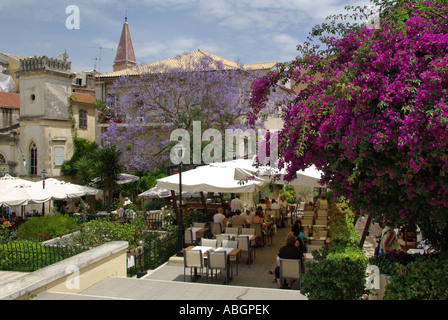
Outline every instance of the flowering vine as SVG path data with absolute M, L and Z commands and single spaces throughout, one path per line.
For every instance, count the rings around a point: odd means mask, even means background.
M 251 114 L 249 121 L 253 124 L 268 100 L 270 91 L 277 86 L 279 81 L 291 80 L 295 85 L 297 96 L 283 104 L 282 111 L 284 126 L 280 138 L 282 163 L 288 164 L 288 179 L 293 179 L 297 170 L 305 168 L 313 164 L 323 172 L 322 181 L 338 194 L 349 199 L 354 208 L 379 220 L 394 221 L 404 224 L 417 224 L 435 246 L 447 248 L 446 228 L 448 220 L 448 87 L 448 11 L 442 1 L 403 1 L 393 4 L 389 1 L 379 1 L 375 4 L 387 4 L 383 9 L 379 25 L 375 29 L 362 24 L 330 24 L 314 29 L 311 40 L 317 35 L 324 46 L 323 50 L 310 42 L 298 47 L 300 55 L 293 61 L 279 66 L 278 71 L 261 78 L 252 85 Z M 330 33 L 330 27 L 339 32 Z

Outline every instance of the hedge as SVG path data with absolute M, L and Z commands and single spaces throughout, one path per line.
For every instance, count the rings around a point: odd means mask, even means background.
M 305 264 L 306 271 L 302 278 L 302 282 L 301 293 L 306 295 L 311 300 L 354 300 L 359 299 L 367 293 L 366 286 L 366 269 L 368 265 L 368 260 L 363 251 L 357 245 L 360 240 L 360 236 L 356 231 L 353 224 L 353 216 L 344 201 L 339 201 L 334 199 L 330 192 L 326 198 L 329 200 L 330 232 L 331 243 L 329 248 L 323 248 L 319 251 L 313 252 L 313 257 L 318 262 L 309 262 Z

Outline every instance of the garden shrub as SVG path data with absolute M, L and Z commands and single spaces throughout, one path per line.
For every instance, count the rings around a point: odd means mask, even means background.
M 390 276 L 387 283 L 383 300 L 444 300 L 448 299 L 448 257 L 446 253 L 421 255 L 419 254 L 408 254 L 401 251 L 394 250 L 389 253 L 373 257 L 369 259 L 369 263 L 376 266 L 380 269 L 379 273 Z
M 377 266 L 379 269 L 381 274 L 390 276 L 390 275 L 394 274 L 397 270 L 398 265 L 402 265 L 405 266 L 409 263 L 415 261 L 416 255 L 412 254 L 408 254 L 402 251 L 393 250 L 388 253 L 385 253 L 378 256 L 374 256 L 369 259 L 369 264 Z
M 29 241 L 26 240 L 22 241 L 16 241 L 8 243 L 0 244 L 0 270 L 8 271 L 31 272 L 52 264 L 84 251 L 83 248 L 43 246 L 41 244 L 34 241 Z
M 7 243 L 13 241 L 17 238 L 17 232 L 15 232 L 12 228 L 12 223 L 1 218 L 0 219 L 0 243 Z
M 72 217 L 67 215 L 57 214 L 55 215 L 49 215 L 41 217 L 34 217 L 26 221 L 19 226 L 17 234 L 18 234 L 18 239 L 22 240 L 39 241 L 43 241 L 59 237 L 74 232 L 78 230 L 78 226 L 76 220 Z
M 106 218 L 96 219 L 83 224 L 78 235 L 74 236 L 74 242 L 84 246 L 95 247 L 111 241 L 128 241 L 130 249 L 139 246 L 146 228 L 144 217 L 140 216 L 136 216 L 133 220 L 132 218 L 128 223 L 122 224 L 118 221 L 114 221 Z
M 284 195 L 285 196 L 285 200 L 289 203 L 295 203 L 297 202 L 296 197 L 296 193 L 294 187 L 289 185 L 285 185 L 280 191 L 280 195 Z
M 178 235 L 176 226 L 172 225 L 173 226 L 168 227 L 167 232 L 163 234 L 154 232 L 150 233 L 144 236 L 143 244 L 146 250 L 151 253 L 151 260 L 149 265 L 148 265 L 150 269 L 154 269 L 167 261 L 172 255 L 176 253 L 178 244 Z
M 353 225 L 353 217 L 345 212 L 341 212 L 337 202 L 331 197 L 326 197 L 329 201 L 331 241 L 329 248 L 322 248 L 321 250 L 312 252 L 315 262 L 306 263 L 305 267 L 306 271 L 302 278 L 302 284 L 301 293 L 305 294 L 310 300 L 351 300 L 360 299 L 363 295 L 367 293 L 365 286 L 366 282 L 366 269 L 368 265 L 368 260 L 363 251 L 357 246 L 359 242 L 360 238 Z
M 149 202 L 143 204 L 143 208 L 149 211 L 154 210 L 161 210 L 166 204 L 164 200 L 163 199 L 159 199 L 155 198 L 157 199 L 153 199 Z
M 446 253 L 438 255 L 428 256 L 415 255 L 414 261 L 410 262 L 405 265 L 396 262 L 396 272 L 393 271 L 385 290 L 384 300 L 448 300 L 448 258 Z
M 324 254 L 321 261 L 306 263 L 306 271 L 303 276 L 301 293 L 306 295 L 310 300 L 353 300 L 361 298 L 366 292 L 365 287 L 365 282 L 367 263 L 367 259 L 362 250 L 356 247 L 344 247 L 340 246 L 337 250 L 330 250 L 325 256 Z

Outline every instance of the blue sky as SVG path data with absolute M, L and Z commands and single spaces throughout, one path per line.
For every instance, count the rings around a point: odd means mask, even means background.
M 69 1 L 43 0 L 39 1 L 23 0 L 0 0 L 0 24 L 2 31 L 0 51 L 23 56 L 42 56 L 55 57 L 66 50 L 72 63 L 72 72 L 95 69 L 103 73 L 111 72 L 126 12 L 138 64 L 148 63 L 172 57 L 182 53 L 201 49 L 225 58 L 243 63 L 267 62 L 274 61 L 278 62 L 292 60 L 296 55 L 296 46 L 305 40 L 312 27 L 324 21 L 325 17 L 332 14 L 345 13 L 344 5 L 370 5 L 369 0 L 138 0 L 93 0 Z M 80 29 L 68 29 L 65 22 L 70 15 L 65 9 L 72 4 L 79 7 Z M 100 69 L 100 47 L 102 47 Z

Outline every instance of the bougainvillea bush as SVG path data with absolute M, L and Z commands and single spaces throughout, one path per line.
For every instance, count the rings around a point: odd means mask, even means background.
M 336 195 L 342 195 L 349 199 L 352 206 L 363 214 L 369 214 L 377 220 L 383 219 L 388 223 L 417 224 L 433 246 L 447 250 L 446 229 L 448 218 L 448 95 L 448 9 L 446 1 L 373 1 L 381 11 L 379 24 L 375 27 L 360 23 L 329 23 L 313 29 L 310 40 L 298 48 L 300 54 L 294 61 L 280 65 L 277 72 L 272 72 L 253 83 L 250 122 L 254 122 L 268 100 L 270 92 L 282 81 L 289 80 L 301 87 L 295 98 L 282 105 L 284 125 L 280 138 L 281 166 L 289 166 L 289 178 L 294 178 L 296 171 L 313 164 L 323 172 L 322 182 L 328 184 Z M 316 37 L 321 41 L 321 46 L 312 43 Z M 356 14 L 366 15 L 366 11 L 359 10 Z

